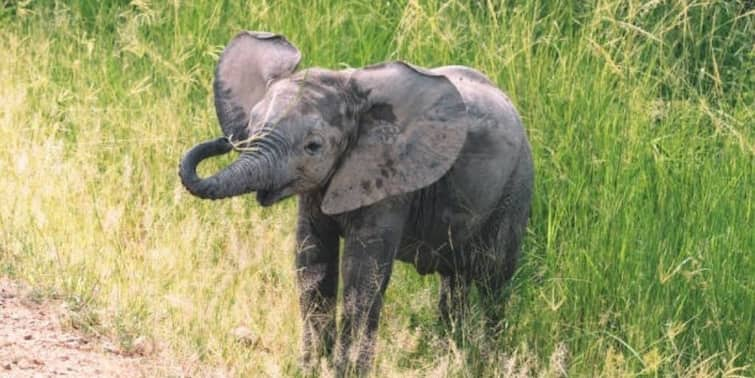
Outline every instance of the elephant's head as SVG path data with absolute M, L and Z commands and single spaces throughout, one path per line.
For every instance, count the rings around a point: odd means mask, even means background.
M 236 36 L 225 49 L 217 66 L 214 87 L 216 110 L 225 137 L 199 144 L 184 156 L 180 168 L 182 183 L 193 194 L 201 198 L 218 199 L 256 191 L 259 203 L 266 206 L 293 194 L 318 191 L 323 194 L 322 211 L 327 214 L 336 214 L 372 204 L 389 196 L 419 189 L 436 181 L 451 167 L 464 143 L 467 129 L 467 111 L 459 92 L 446 77 L 399 62 L 388 63 L 364 68 L 335 71 L 312 68 L 294 72 L 300 59 L 300 52 L 283 37 L 266 33 L 245 32 Z M 198 163 L 208 157 L 226 153 L 234 148 L 241 153 L 234 162 L 208 178 L 198 178 L 196 171 Z

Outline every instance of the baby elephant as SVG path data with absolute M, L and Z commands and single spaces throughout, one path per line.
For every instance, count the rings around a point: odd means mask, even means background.
M 301 53 L 282 36 L 263 32 L 241 32 L 227 45 L 216 68 L 214 83 L 215 106 L 224 137 L 198 144 L 185 154 L 180 165 L 181 182 L 193 195 L 207 199 L 219 199 L 255 192 L 261 206 L 268 206 L 294 194 L 298 196 L 296 263 L 303 326 L 303 367 L 314 366 L 321 356 L 334 352 L 334 364 L 339 375 L 368 373 L 373 357 L 380 311 L 395 259 L 413 264 L 420 274 L 439 273 L 442 279 L 439 307 L 444 319 L 455 314 L 469 284 L 473 283 L 484 292 L 495 296 L 513 273 L 529 214 L 533 182 L 533 166 L 530 148 L 521 120 L 509 99 L 485 75 L 460 65 L 426 69 L 401 62 L 389 62 L 358 69 L 331 70 L 316 68 L 296 70 Z M 241 152 L 236 160 L 210 177 L 200 178 L 195 171 L 198 163 L 207 158 L 235 150 Z M 343 314 L 337 333 L 335 315 L 339 271 L 343 282 Z M 339 238 L 343 238 L 345 247 L 339 265 Z

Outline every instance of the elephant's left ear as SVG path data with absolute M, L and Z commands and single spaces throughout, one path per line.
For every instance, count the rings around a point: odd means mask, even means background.
M 414 191 L 434 183 L 448 171 L 458 156 L 465 142 L 469 120 L 465 103 L 455 86 L 444 76 L 414 67 L 402 62 L 393 62 L 354 71 L 351 77 L 350 88 L 356 98 L 361 98 L 365 105 L 359 121 L 357 141 L 347 152 L 328 186 L 322 205 L 322 211 L 327 214 L 337 214 L 373 204 L 390 196 Z

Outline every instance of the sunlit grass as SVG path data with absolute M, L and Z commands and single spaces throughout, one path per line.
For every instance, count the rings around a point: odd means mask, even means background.
M 133 2 L 119 6 L 89 1 L 5 5 L 0 20 L 0 272 L 61 294 L 74 310 L 71 325 L 112 336 L 127 350 L 144 337 L 193 375 L 221 371 L 242 377 L 262 371 L 272 376 L 296 374 L 300 326 L 293 266 L 294 200 L 270 209 L 259 209 L 251 197 L 212 202 L 194 199 L 181 187 L 176 172 L 179 157 L 195 143 L 220 135 L 211 99 L 211 71 L 224 44 L 242 28 L 282 32 L 303 51 L 303 66 L 355 67 L 390 59 L 404 59 L 420 65 L 466 64 L 480 69 L 507 91 L 525 119 L 536 162 L 537 182 L 523 265 L 510 286 L 504 327 L 499 335 L 486 334 L 477 311 L 456 332 L 446 333 L 436 322 L 437 280 L 400 263 L 391 281 L 382 320 L 375 372 L 385 376 L 502 376 L 681 375 L 686 376 L 755 375 L 755 234 L 753 230 L 754 147 L 752 34 L 755 15 L 743 2 L 599 2 L 593 6 L 557 2 L 415 1 L 396 2 L 254 2 L 245 6 L 214 2 Z M 257 339 L 252 345 L 235 342 L 232 329 L 247 326 Z M 223 157 L 200 167 L 206 174 L 230 160 Z

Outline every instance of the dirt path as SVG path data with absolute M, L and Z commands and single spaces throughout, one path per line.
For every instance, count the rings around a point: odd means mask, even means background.
M 61 303 L 51 302 L 35 303 L 28 299 L 27 290 L 21 286 L 0 276 L 0 377 L 56 377 L 60 376 L 81 377 L 136 377 L 151 376 L 149 365 L 145 358 L 125 356 L 112 352 L 105 341 L 85 337 L 75 332 L 63 330 L 60 325 Z

